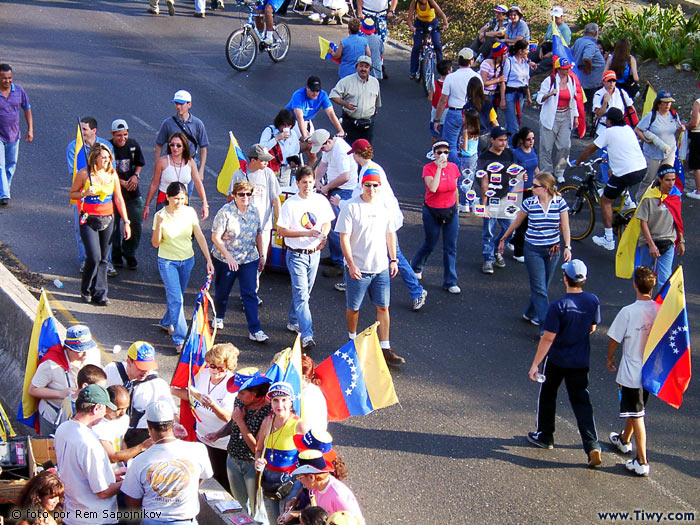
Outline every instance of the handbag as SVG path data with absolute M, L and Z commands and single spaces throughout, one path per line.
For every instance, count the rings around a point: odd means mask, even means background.
M 264 497 L 276 501 L 284 500 L 290 493 L 293 487 L 294 482 L 289 472 L 272 471 L 272 470 L 266 468 L 263 472 L 261 482 L 261 486 Z
M 664 254 L 674 245 L 674 241 L 667 239 L 662 239 L 660 240 L 654 240 L 654 243 L 662 256 Z
M 632 101 L 631 100 L 628 106 L 625 97 L 625 91 L 621 89 L 620 91 L 623 102 L 625 106 L 624 117 L 625 123 L 633 128 L 635 128 L 639 121 L 638 115 Z
M 371 127 L 372 123 L 372 119 L 370 118 L 366 118 L 364 119 L 356 119 L 352 121 L 355 127 L 359 130 L 365 131 L 369 129 Z
M 436 222 L 441 225 L 446 224 L 452 221 L 456 211 L 456 204 L 448 208 L 437 208 L 431 207 L 426 204 L 424 204 L 427 209 Z

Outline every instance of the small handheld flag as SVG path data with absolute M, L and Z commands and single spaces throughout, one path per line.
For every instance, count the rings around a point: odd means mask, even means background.
M 340 64 L 340 60 L 333 57 L 332 52 L 337 51 L 338 47 L 335 43 L 324 38 L 318 35 L 318 39 L 320 48 L 320 58 L 323 60 L 330 60 Z
M 247 165 L 247 160 L 236 139 L 231 131 L 229 131 L 230 142 L 229 147 L 225 161 L 219 173 L 217 180 L 217 190 L 226 196 L 233 174 L 240 169 L 244 169 Z

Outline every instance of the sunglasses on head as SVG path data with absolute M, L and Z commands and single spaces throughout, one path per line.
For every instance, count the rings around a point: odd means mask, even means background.
M 252 192 L 240 192 L 235 194 L 238 196 L 241 197 L 250 197 L 252 196 Z

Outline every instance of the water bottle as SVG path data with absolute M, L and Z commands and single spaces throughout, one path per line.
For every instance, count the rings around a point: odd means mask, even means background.
M 62 289 L 64 285 L 63 284 L 59 279 L 54 279 L 53 283 L 56 288 Z
M 544 383 L 546 379 L 546 376 L 538 372 L 538 373 L 535 374 L 535 378 L 538 383 Z
M 121 350 L 121 346 L 117 344 L 113 346 L 112 352 L 115 354 L 119 353 Z

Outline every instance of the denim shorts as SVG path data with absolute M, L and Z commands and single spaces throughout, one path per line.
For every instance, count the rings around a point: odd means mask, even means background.
M 370 300 L 375 306 L 384 307 L 388 307 L 390 303 L 390 276 L 388 268 L 379 273 L 362 273 L 362 279 L 354 279 L 350 277 L 348 267 L 344 266 L 344 275 L 346 286 L 346 305 L 348 310 L 357 311 L 361 308 L 365 296 L 368 291 Z

